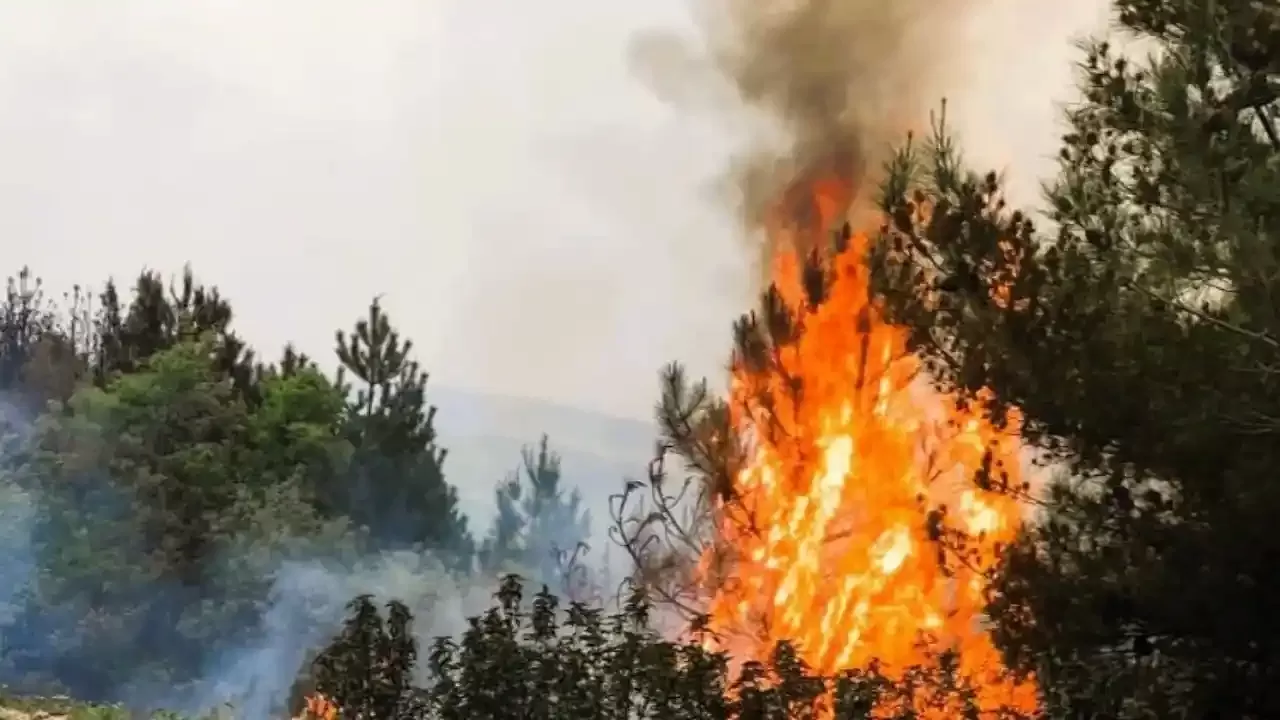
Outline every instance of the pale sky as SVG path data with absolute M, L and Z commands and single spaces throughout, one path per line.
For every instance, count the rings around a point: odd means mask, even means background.
M 726 353 L 731 321 L 749 299 L 747 260 L 727 209 L 706 192 L 732 145 L 722 127 L 664 106 L 627 70 L 626 43 L 638 30 L 686 26 L 689 0 L 540 0 L 6 0 L 0 4 L 0 255 L 7 275 L 27 263 L 58 290 L 114 276 L 128 283 L 144 265 L 174 274 L 185 262 L 232 298 L 242 334 L 272 357 L 287 339 L 327 361 L 335 327 L 347 327 L 379 292 L 438 383 L 542 398 L 647 419 L 656 395 L 656 372 L 667 360 L 687 360 L 697 372 L 715 372 Z M 973 19 L 972 56 L 949 93 L 955 120 L 973 159 L 1010 167 L 1020 192 L 1028 198 L 1054 149 L 1056 107 L 1070 80 L 1070 38 L 1096 26 L 1100 0 L 988 0 L 985 15 Z

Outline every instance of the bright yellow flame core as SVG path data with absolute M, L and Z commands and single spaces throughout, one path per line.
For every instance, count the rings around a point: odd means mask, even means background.
M 1000 545 L 1013 539 L 1021 519 L 1021 503 L 1005 494 L 980 491 L 972 481 L 987 451 L 1015 488 L 1022 482 L 1016 426 L 998 431 L 980 415 L 918 382 L 919 362 L 907 352 L 905 330 L 882 322 L 869 293 L 866 238 L 858 235 L 830 263 L 834 278 L 824 302 L 800 312 L 804 325 L 795 344 L 780 348 L 777 367 L 765 373 L 735 368 L 732 396 L 735 427 L 753 440 L 752 455 L 735 482 L 737 498 L 719 507 L 719 541 L 732 550 L 731 579 L 713 577 L 711 552 L 704 559 L 703 574 L 714 593 L 707 609 L 711 627 L 737 657 L 765 659 L 777 641 L 792 640 L 805 661 L 824 674 L 864 666 L 877 658 L 889 674 L 929 660 L 919 643 L 922 632 L 933 636 L 933 649 L 957 649 L 961 674 L 977 687 L 981 706 L 1036 707 L 1034 685 L 1009 681 L 982 622 L 984 577 L 996 561 Z M 947 525 L 968 534 L 966 562 L 950 559 L 944 572 L 937 542 L 928 529 L 927 510 L 945 506 Z M 804 308 L 799 261 L 794 253 L 782 252 L 778 257 L 773 280 L 791 308 Z M 768 412 L 759 400 L 767 392 L 775 402 Z

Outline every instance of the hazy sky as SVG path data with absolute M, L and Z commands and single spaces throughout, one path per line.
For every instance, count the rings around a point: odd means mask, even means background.
M 439 383 L 540 397 L 645 418 L 655 397 L 657 368 L 673 358 L 713 372 L 726 352 L 730 321 L 747 300 L 748 273 L 727 209 L 709 197 L 704 187 L 722 169 L 730 144 L 719 128 L 666 107 L 628 73 L 624 48 L 640 29 L 686 25 L 688 0 L 596 1 L 587 0 L 11 0 L 0 4 L 0 253 L 8 273 L 27 263 L 55 287 L 131 278 L 145 265 L 172 274 L 186 262 L 233 299 L 242 333 L 272 356 L 287 339 L 327 359 L 335 327 L 348 325 L 380 291 Z M 952 112 L 976 160 L 1016 166 L 1019 191 L 1028 196 L 1053 149 L 1055 106 L 1070 80 L 1071 37 L 1096 25 L 1100 0 L 986 0 L 951 91 Z

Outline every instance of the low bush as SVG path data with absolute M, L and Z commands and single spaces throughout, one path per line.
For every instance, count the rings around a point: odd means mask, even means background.
M 658 720 L 786 720 L 825 717 L 847 720 L 905 720 L 935 713 L 947 717 L 1026 718 L 1012 710 L 986 708 L 980 713 L 970 689 L 956 676 L 954 658 L 942 653 L 934 662 L 889 676 L 875 666 L 828 679 L 812 674 L 791 646 L 780 643 L 767 662 L 732 663 L 726 654 L 706 650 L 707 632 L 695 628 L 686 641 L 668 641 L 652 628 L 651 607 L 641 592 L 633 592 L 618 612 L 610 614 L 576 601 L 564 607 L 545 587 L 527 602 L 519 579 L 509 575 L 502 584 L 492 608 L 472 620 L 460 639 L 438 638 L 426 654 L 426 665 L 415 675 L 417 650 L 409 630 L 412 618 L 403 604 L 391 602 L 385 620 L 368 595 L 354 599 L 344 631 L 318 656 L 311 669 L 310 684 L 342 720 Z

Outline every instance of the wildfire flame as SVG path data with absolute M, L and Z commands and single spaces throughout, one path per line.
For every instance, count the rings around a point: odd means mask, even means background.
M 980 708 L 1035 708 L 1035 686 L 1007 679 L 999 655 L 982 623 L 984 578 L 997 559 L 1000 544 L 1014 539 L 1024 509 L 1007 494 L 980 491 L 973 480 L 977 471 L 1003 472 L 1016 488 L 1021 464 L 1015 426 L 997 430 L 979 413 L 919 382 L 920 362 L 907 351 L 905 329 L 884 323 L 869 290 L 868 238 L 858 234 L 826 260 L 832 283 L 823 301 L 808 306 L 803 285 L 803 247 L 813 245 L 812 233 L 826 234 L 847 210 L 852 190 L 837 177 L 806 182 L 815 221 L 782 223 L 796 214 L 784 206 L 770 229 L 777 251 L 771 276 L 780 296 L 804 325 L 795 342 L 780 347 L 777 362 L 762 371 L 736 361 L 731 392 L 735 432 L 751 440 L 747 462 L 736 478 L 733 498 L 718 505 L 718 545 L 703 556 L 699 571 L 712 596 L 706 610 L 719 647 L 741 658 L 765 660 L 778 641 L 790 640 L 813 670 L 829 675 L 877 662 L 889 676 L 931 661 L 919 638 L 958 652 L 958 673 L 976 687 Z M 964 559 L 941 556 L 941 519 L 966 538 Z M 721 565 L 726 547 L 731 555 L 726 568 Z
M 339 720 L 339 713 L 336 704 L 320 693 L 315 693 L 306 697 L 303 711 L 297 720 Z

